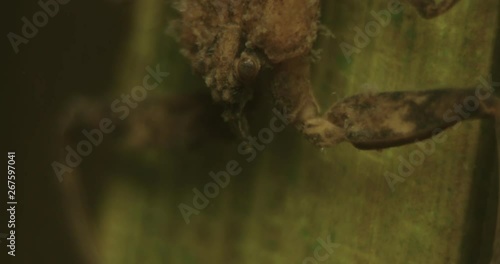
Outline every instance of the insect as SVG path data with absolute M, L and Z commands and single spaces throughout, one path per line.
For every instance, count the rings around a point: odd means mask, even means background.
M 276 104 L 298 131 L 317 147 L 331 147 L 345 140 L 360 149 L 381 149 L 410 143 L 428 138 L 462 119 L 444 118 L 447 109 L 475 95 L 475 90 L 446 89 L 415 92 L 397 92 L 355 95 L 338 102 L 322 115 L 313 93 L 310 78 L 311 61 L 309 57 L 319 29 L 320 0 L 256 0 L 185 0 L 179 2 L 178 7 L 182 14 L 180 24 L 180 38 L 183 54 L 190 62 L 195 72 L 202 76 L 206 85 L 210 90 L 214 101 L 224 106 L 223 118 L 239 131 L 240 136 L 245 137 L 249 134 L 244 108 L 253 95 L 252 82 L 265 71 L 271 72 L 271 90 Z M 457 4 L 459 0 L 407 0 L 424 18 L 429 19 L 443 14 Z M 495 96 L 479 102 L 475 110 L 465 118 L 497 117 L 500 107 Z M 500 245 L 500 226 L 497 230 L 495 245 Z
M 244 112 L 245 106 L 254 93 L 252 82 L 264 71 L 270 71 L 272 75 L 271 89 L 277 106 L 284 112 L 291 123 L 314 144 L 320 147 L 331 147 L 342 141 L 354 141 L 354 146 L 359 138 L 349 138 L 344 125 L 338 123 L 339 115 L 331 111 L 322 116 L 312 90 L 310 79 L 310 61 L 309 56 L 319 28 L 320 0 L 256 1 L 244 1 L 222 0 L 217 1 L 199 0 L 178 2 L 178 8 L 182 13 L 180 36 L 183 54 L 189 59 L 194 70 L 203 76 L 206 86 L 210 88 L 213 100 L 224 105 L 225 110 L 222 117 L 233 125 L 243 138 L 250 133 Z M 433 0 L 408 0 L 424 18 L 432 18 L 445 12 L 456 4 L 459 0 L 445 0 L 438 4 Z M 392 131 L 390 136 L 398 139 L 387 138 L 388 144 L 374 144 L 374 147 L 392 146 L 397 142 L 408 141 L 417 134 L 422 134 L 422 131 L 407 131 L 405 135 Z M 380 130 L 364 126 L 367 134 L 373 134 L 369 129 Z M 372 97 L 377 103 L 384 104 L 381 98 Z M 360 143 L 366 148 L 370 144 Z M 395 130 L 394 126 L 385 130 Z M 380 137 L 376 141 L 384 141 Z

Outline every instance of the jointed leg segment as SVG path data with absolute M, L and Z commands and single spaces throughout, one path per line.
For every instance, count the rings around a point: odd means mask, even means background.
M 285 62 L 279 65 L 275 69 L 276 74 L 272 86 L 273 94 L 277 104 L 287 116 L 290 122 L 313 143 L 320 147 L 328 147 L 333 146 L 344 140 L 344 131 L 319 115 L 319 107 L 312 93 L 312 89 L 310 81 L 310 62 L 305 58 L 297 58 Z
M 500 102 L 494 95 L 478 98 L 476 89 L 442 89 L 436 90 L 388 92 L 372 94 L 360 94 L 346 98 L 332 106 L 324 115 L 320 115 L 317 103 L 312 92 L 309 73 L 309 61 L 303 58 L 288 61 L 277 66 L 275 78 L 273 84 L 273 93 L 277 104 L 286 115 L 290 122 L 314 144 L 319 147 L 330 147 L 346 140 L 358 149 L 380 149 L 398 146 L 429 138 L 460 121 L 475 118 L 489 118 L 499 116 Z M 460 110 L 461 116 L 452 113 Z

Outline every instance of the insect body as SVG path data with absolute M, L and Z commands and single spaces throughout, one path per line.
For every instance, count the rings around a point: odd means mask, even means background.
M 317 147 L 329 147 L 346 140 L 359 149 L 380 149 L 402 145 L 425 139 L 460 121 L 446 119 L 446 111 L 469 98 L 474 98 L 475 89 L 446 89 L 415 92 L 394 92 L 356 95 L 345 99 L 332 106 L 325 114 L 321 115 L 311 87 L 309 56 L 319 28 L 320 0 L 180 0 L 179 4 L 182 15 L 180 26 L 180 37 L 183 54 L 189 59 L 194 70 L 203 76 L 205 83 L 211 90 L 213 100 L 225 106 L 223 117 L 237 128 L 243 138 L 248 135 L 248 127 L 244 114 L 245 105 L 253 97 L 252 82 L 264 71 L 271 72 L 271 90 L 277 106 L 294 126 Z M 451 8 L 460 0 L 406 0 L 425 18 L 437 17 Z M 463 118 L 497 117 L 498 138 L 500 133 L 500 102 L 495 96 L 491 97 L 478 103 L 474 113 Z M 497 227 L 494 244 L 495 252 L 491 263 L 500 263 L 500 212 L 497 217 Z
M 352 141 L 345 129 L 345 125 L 331 121 L 339 120 L 330 112 L 321 117 L 318 105 L 312 91 L 310 79 L 310 61 L 309 56 L 318 31 L 320 12 L 320 0 L 289 0 L 285 1 L 273 0 L 244 1 L 230 0 L 185 0 L 178 3 L 182 6 L 181 41 L 183 46 L 182 53 L 190 60 L 194 70 L 203 76 L 206 84 L 211 90 L 213 100 L 225 105 L 224 119 L 232 123 L 244 138 L 248 133 L 248 127 L 244 114 L 245 105 L 253 96 L 252 82 L 265 68 L 272 72 L 271 89 L 277 105 L 286 115 L 290 122 L 313 143 L 320 147 L 330 147 L 342 141 Z M 407 0 L 425 17 L 430 18 L 438 15 L 452 7 L 459 0 L 445 0 L 437 4 L 432 0 Z M 412 137 L 415 133 L 411 131 L 405 135 L 398 135 L 398 137 Z M 384 144 L 376 144 L 379 148 Z
M 183 52 L 190 60 L 195 70 L 203 76 L 206 84 L 211 90 L 214 101 L 223 103 L 227 109 L 223 115 L 226 121 L 230 121 L 237 125 L 242 134 L 246 134 L 246 121 L 242 112 L 246 104 L 252 97 L 253 91 L 250 84 L 264 68 L 276 67 L 282 64 L 288 65 L 292 61 L 297 58 L 301 59 L 308 55 L 316 38 L 319 15 L 319 0 L 257 1 L 236 1 L 226 0 L 218 1 L 196 0 L 183 2 L 184 8 L 182 23 L 181 39 L 184 46 Z M 306 78 L 309 73 L 306 65 L 300 69 L 307 71 L 298 73 L 301 78 Z M 304 86 L 306 92 L 310 92 Z

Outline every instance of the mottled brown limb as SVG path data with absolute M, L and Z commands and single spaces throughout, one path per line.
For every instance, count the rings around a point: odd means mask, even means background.
M 322 117 L 312 91 L 309 74 L 310 64 L 306 58 L 298 58 L 287 61 L 276 66 L 272 90 L 277 104 L 287 116 L 291 123 L 313 143 L 320 147 L 330 147 L 346 140 L 359 149 L 381 149 L 399 146 L 430 138 L 435 135 L 463 120 L 475 118 L 488 118 L 495 117 L 499 103 L 498 99 L 489 92 L 475 89 L 442 89 L 422 91 L 407 91 L 387 92 L 375 94 L 361 94 L 349 97 L 337 103 Z
M 344 99 L 333 106 L 326 114 L 326 118 L 336 126 L 344 128 L 347 140 L 359 149 L 379 149 L 393 147 L 411 143 L 429 138 L 447 128 L 465 119 L 494 117 L 499 104 L 496 96 L 481 93 L 479 97 L 476 89 L 440 89 L 434 90 L 411 92 L 387 92 L 375 94 L 361 94 Z
M 410 4 L 412 4 L 417 9 L 421 16 L 428 19 L 436 17 L 446 12 L 454 6 L 460 0 L 443 0 L 438 3 L 434 0 L 408 0 Z

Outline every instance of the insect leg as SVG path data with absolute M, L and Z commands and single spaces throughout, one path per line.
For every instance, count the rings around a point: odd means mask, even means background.
M 312 92 L 312 87 L 310 81 L 310 63 L 307 58 L 301 57 L 286 61 L 276 66 L 275 71 L 275 76 L 273 80 L 272 87 L 273 95 L 277 105 L 286 116 L 291 123 L 313 143 L 319 147 L 330 147 L 344 140 L 344 134 L 343 129 L 334 125 L 319 115 L 319 108 Z
M 373 94 L 361 94 L 348 97 L 334 105 L 326 114 L 326 118 L 332 123 L 345 129 L 346 137 L 351 144 L 360 149 L 380 149 L 409 144 L 432 137 L 463 120 L 478 118 L 491 118 L 497 116 L 500 103 L 499 99 L 492 95 L 478 98 L 476 89 L 435 89 L 437 90 L 388 92 Z

